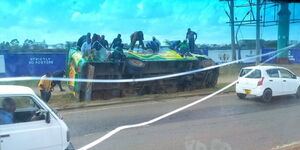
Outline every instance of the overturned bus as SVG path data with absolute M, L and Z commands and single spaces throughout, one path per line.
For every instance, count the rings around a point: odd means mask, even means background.
M 207 67 L 215 65 L 215 62 L 211 59 L 204 55 L 199 55 L 193 54 L 187 57 L 183 57 L 175 51 L 171 50 L 166 50 L 157 54 L 149 53 L 142 53 L 124 50 L 125 59 L 123 61 L 117 62 L 111 60 L 97 61 L 83 57 L 80 51 L 71 48 L 68 53 L 66 71 L 69 78 L 74 79 L 68 83 L 68 84 L 74 95 L 76 97 L 81 101 L 85 100 L 108 99 L 115 97 L 121 97 L 139 95 L 149 94 L 168 93 L 214 87 L 217 82 L 219 74 L 219 69 L 217 68 L 209 70 L 186 75 L 150 81 L 138 82 L 109 83 L 89 82 L 82 82 L 76 79 L 106 79 L 110 80 L 119 79 L 133 79 L 154 77 L 189 71 Z

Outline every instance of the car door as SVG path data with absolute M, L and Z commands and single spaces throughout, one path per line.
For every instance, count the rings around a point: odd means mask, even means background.
M 277 96 L 283 94 L 282 86 L 283 84 L 279 74 L 279 70 L 277 69 L 269 69 L 267 70 L 266 70 L 268 77 L 265 82 L 266 82 L 266 87 L 271 88 L 271 89 L 273 92 L 273 96 Z
M 284 94 L 295 94 L 297 90 L 298 86 L 298 84 L 296 76 L 288 70 L 284 69 L 279 69 L 281 77 L 281 80 L 283 84 L 282 89 L 284 90 Z
M 12 95 L 12 99 L 16 100 L 16 111 L 14 117 L 14 122 L 9 124 L 0 124 L 0 139 L 1 143 L 0 144 L 1 150 L 20 150 L 37 149 L 35 150 L 41 149 L 45 150 L 62 149 L 61 129 L 59 124 L 55 117 L 50 115 L 50 123 L 46 123 L 45 119 L 40 119 L 32 120 L 33 117 L 30 116 L 32 109 L 33 113 L 37 107 L 39 111 L 43 109 L 34 102 L 34 98 L 26 96 L 18 97 Z M 24 98 L 27 101 L 23 101 Z M 1 96 L 0 99 L 1 102 Z

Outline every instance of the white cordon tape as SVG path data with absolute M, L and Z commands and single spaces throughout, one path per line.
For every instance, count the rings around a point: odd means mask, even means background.
M 133 128 L 145 126 L 153 123 L 170 116 L 174 114 L 184 110 L 195 105 L 204 101 L 222 92 L 232 86 L 236 84 L 238 80 L 237 80 L 233 82 L 219 90 L 203 98 L 186 105 L 182 107 L 176 109 L 170 112 L 153 119 L 146 122 L 144 122 L 137 124 L 120 126 L 113 130 L 109 132 L 103 136 L 96 140 L 80 148 L 79 150 L 86 150 L 91 148 L 95 146 L 100 143 L 109 138 L 115 134 L 123 130 Z M 268 59 L 262 63 L 257 66 L 260 66 L 272 59 L 282 52 L 280 52 Z M 246 76 L 253 72 L 255 70 L 252 70 L 243 76 Z
M 182 76 L 195 73 L 204 71 L 221 67 L 236 63 L 252 59 L 259 57 L 270 55 L 279 52 L 277 51 L 282 51 L 296 46 L 299 44 L 295 44 L 279 50 L 261 55 L 255 56 L 233 61 L 226 63 L 212 66 L 195 70 L 178 73 L 167 75 L 160 76 L 154 77 L 143 78 L 133 79 L 81 79 L 61 78 L 53 78 L 55 77 L 49 78 L 44 79 L 46 80 L 67 81 L 85 82 L 104 83 L 119 83 L 138 82 L 142 82 L 149 81 L 158 80 L 175 77 Z M 0 78 L 0 82 L 16 81 L 35 80 L 39 80 L 42 78 L 38 77 L 10 77 L 6 78 Z

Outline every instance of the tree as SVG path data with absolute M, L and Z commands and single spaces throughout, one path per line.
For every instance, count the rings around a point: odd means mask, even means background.
M 19 44 L 21 43 L 17 40 L 19 39 L 15 39 L 11 40 L 10 44 L 12 49 L 19 49 L 20 48 Z
M 73 47 L 76 48 L 76 42 L 66 41 L 65 47 L 67 50 Z
M 11 40 L 10 44 L 12 45 L 10 46 L 19 46 L 19 43 L 18 39 L 15 39 Z
M 30 49 L 32 46 L 34 42 L 32 40 L 26 39 L 23 44 L 22 49 Z

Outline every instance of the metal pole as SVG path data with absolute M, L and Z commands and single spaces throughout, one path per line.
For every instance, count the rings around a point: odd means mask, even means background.
M 256 55 L 259 56 L 260 54 L 260 10 L 261 0 L 257 0 L 256 11 Z M 260 57 L 257 57 L 256 60 L 256 64 L 257 66 L 260 62 Z
M 236 56 L 235 43 L 235 36 L 234 21 L 234 0 L 230 0 L 229 6 L 230 8 L 230 17 L 231 33 L 231 40 L 232 56 L 232 61 L 236 60 Z
M 291 13 L 289 10 L 289 4 L 285 2 L 282 2 L 280 3 L 281 7 L 280 11 L 278 13 L 279 18 L 278 21 L 278 35 L 277 46 L 277 50 L 278 50 L 287 46 L 288 46 L 289 40 L 289 29 L 290 17 Z M 282 63 L 286 64 L 290 63 L 288 57 L 289 50 L 286 50 L 282 52 L 277 56 L 277 63 Z

